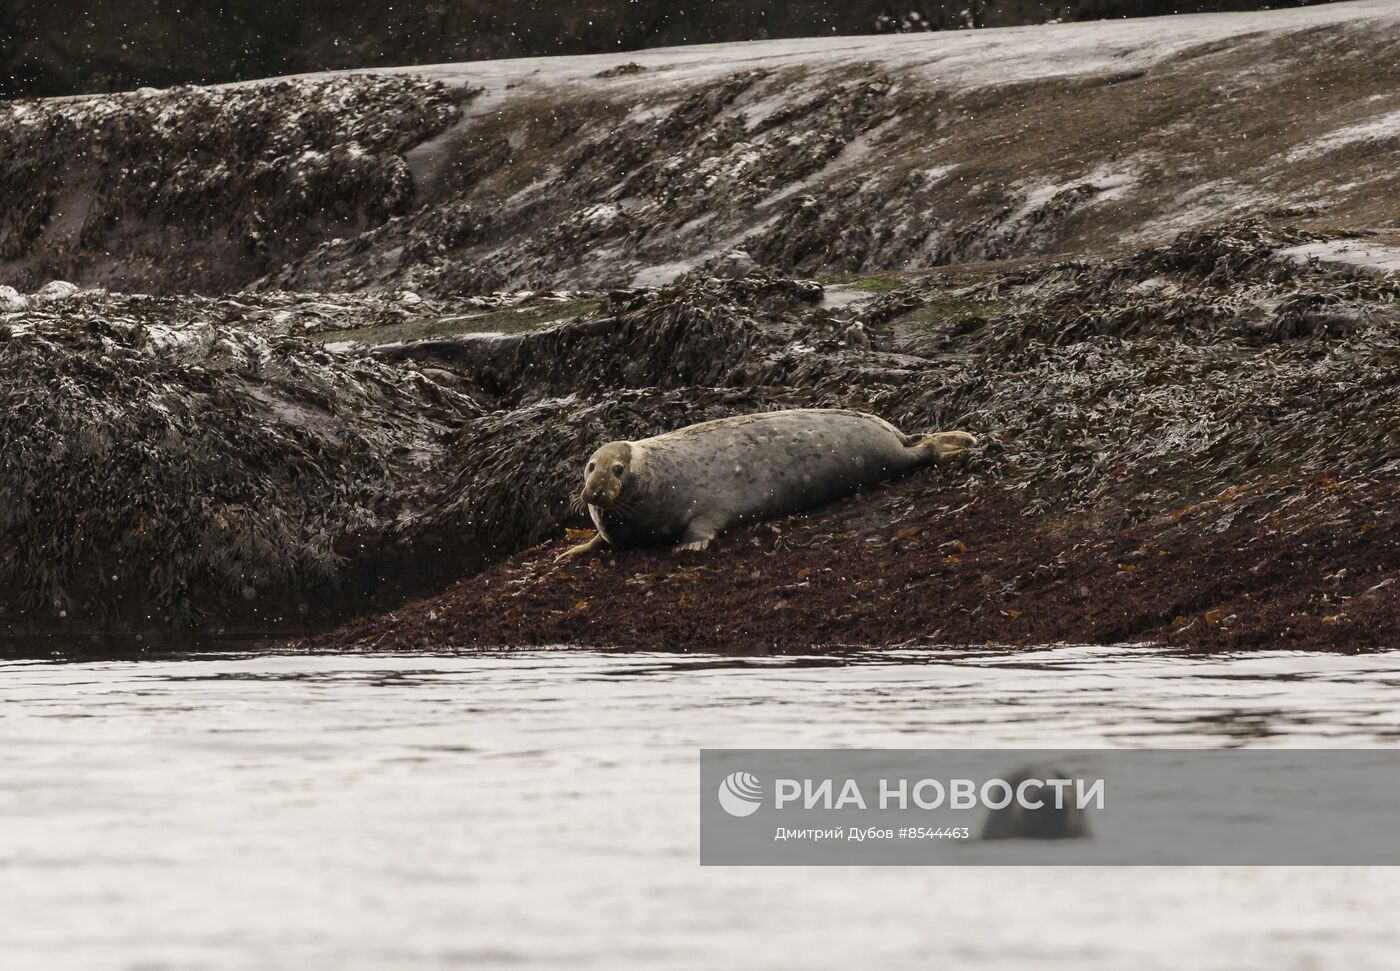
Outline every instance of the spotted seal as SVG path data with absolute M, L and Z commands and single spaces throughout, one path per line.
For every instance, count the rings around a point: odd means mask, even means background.
M 605 543 L 617 547 L 675 544 L 681 550 L 705 550 L 718 533 L 739 524 L 800 512 L 847 496 L 861 488 L 955 456 L 976 442 L 972 435 L 958 431 L 908 436 L 877 416 L 842 409 L 797 409 L 740 416 L 705 422 L 643 440 L 610 442 L 597 449 L 588 460 L 582 489 L 574 503 L 586 507 L 598 531 L 593 538 L 562 553 L 560 559 L 589 552 Z

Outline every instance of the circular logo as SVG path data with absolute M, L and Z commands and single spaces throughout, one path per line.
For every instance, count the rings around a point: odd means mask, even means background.
M 753 775 L 746 772 L 737 771 L 728 775 L 721 783 L 718 790 L 718 799 L 722 808 L 733 817 L 744 817 L 751 815 L 760 808 L 762 801 L 762 789 L 760 781 Z

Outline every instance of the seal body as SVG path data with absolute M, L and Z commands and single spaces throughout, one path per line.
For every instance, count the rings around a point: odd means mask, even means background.
M 590 458 L 581 495 L 602 539 L 612 546 L 625 547 L 678 543 L 682 548 L 703 549 L 718 532 L 740 524 L 802 511 L 848 496 L 861 488 L 950 457 L 975 442 L 966 432 L 951 432 L 922 436 L 906 435 L 881 418 L 855 411 L 832 409 L 800 409 L 741 416 L 702 423 L 643 440 L 605 444 Z

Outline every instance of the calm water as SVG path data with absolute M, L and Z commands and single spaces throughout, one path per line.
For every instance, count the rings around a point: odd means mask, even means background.
M 1400 872 L 1387 869 L 1062 868 L 701 869 L 697 864 L 696 752 L 700 746 L 1392 746 L 1400 735 L 1400 653 L 1350 658 L 1289 654 L 1201 659 L 1130 649 L 1063 648 L 1010 654 L 972 652 L 762 660 L 559 652 L 485 656 L 199 656 L 135 662 L 0 662 L 0 968 L 15 969 L 372 968 L 783 968 L 840 967 L 1025 969 L 1394 969 L 1399 948 Z

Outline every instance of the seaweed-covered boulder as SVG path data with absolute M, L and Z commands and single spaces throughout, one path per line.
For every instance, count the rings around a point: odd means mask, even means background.
M 33 285 L 46 278 L 139 280 L 143 289 L 210 289 L 239 285 L 330 236 L 360 233 L 409 208 L 416 191 L 404 153 L 445 128 L 457 117 L 460 103 L 471 96 L 416 77 L 360 75 L 221 88 L 181 87 L 73 99 L 0 103 L 0 143 L 6 158 L 0 181 L 0 260 Z
M 572 394 L 603 395 L 615 389 L 733 386 L 752 384 L 761 362 L 799 335 L 804 326 L 798 314 L 820 299 L 822 289 L 813 283 L 757 274 L 735 280 L 687 279 L 658 290 L 615 290 L 598 312 L 537 331 L 428 340 L 375 348 L 371 352 L 382 359 L 434 362 L 458 368 L 484 393 L 494 396 L 501 406 Z
M 0 604 L 12 629 L 62 621 L 81 627 L 190 625 L 267 628 L 343 602 L 368 557 L 355 539 L 408 512 L 416 490 L 430 488 L 446 432 L 479 412 L 473 401 L 410 370 L 334 354 L 299 340 L 264 337 L 197 318 L 180 320 L 171 302 L 164 304 L 170 324 L 148 326 L 95 299 L 47 314 L 36 311 L 8 321 L 0 333 Z

